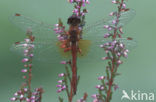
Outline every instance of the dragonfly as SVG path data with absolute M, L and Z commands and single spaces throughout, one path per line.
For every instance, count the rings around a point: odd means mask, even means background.
M 37 21 L 23 15 L 19 14 L 15 14 L 10 17 L 10 21 L 21 29 L 26 32 L 30 28 L 34 37 L 35 35 L 35 42 L 34 40 L 35 49 L 34 51 L 35 55 L 35 59 L 46 61 L 53 62 L 57 61 L 57 59 L 65 59 L 69 58 L 72 59 L 72 70 L 73 74 L 72 75 L 72 82 L 73 90 L 74 94 L 76 94 L 76 90 L 77 82 L 77 71 L 77 58 L 83 58 L 82 61 L 88 61 L 92 60 L 92 61 L 96 62 L 97 59 L 93 55 L 94 52 L 97 56 L 103 56 L 104 52 L 102 49 L 98 48 L 102 40 L 103 41 L 104 40 L 104 36 L 105 32 L 107 32 L 105 28 L 104 30 L 104 25 L 108 24 L 109 25 L 114 26 L 112 23 L 113 20 L 117 18 L 113 17 L 109 17 L 108 19 L 103 19 L 96 22 L 90 25 L 86 25 L 83 29 L 79 29 L 80 19 L 75 16 L 72 16 L 68 18 L 69 29 L 68 30 L 66 35 L 65 33 L 66 46 L 64 49 L 60 48 L 60 43 L 57 38 L 57 35 L 53 33 L 54 26 L 50 24 L 46 24 L 42 22 Z M 120 23 L 119 21 L 118 27 L 122 27 L 130 21 L 135 15 L 135 11 L 134 10 L 130 10 L 126 12 L 121 12 L 120 19 L 119 17 Z M 12 45 L 11 50 L 16 52 L 22 54 L 25 48 L 21 45 L 25 42 L 16 42 L 16 43 Z M 129 40 L 127 46 L 131 46 L 130 47 L 134 45 L 134 41 Z M 122 42 L 126 42 L 127 44 L 127 40 L 121 38 Z M 68 47 L 70 51 L 65 51 Z M 72 21 L 73 19 L 77 21 Z

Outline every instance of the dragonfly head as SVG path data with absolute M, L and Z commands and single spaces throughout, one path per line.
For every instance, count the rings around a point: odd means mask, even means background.
M 81 22 L 81 21 L 80 17 L 76 16 L 77 15 L 73 15 L 69 17 L 67 23 L 68 24 L 74 26 L 76 26 L 80 24 Z

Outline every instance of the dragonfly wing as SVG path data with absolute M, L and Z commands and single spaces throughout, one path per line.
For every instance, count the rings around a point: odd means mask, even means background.
M 37 59 L 41 61 L 45 61 L 49 63 L 58 63 L 63 60 L 67 60 L 67 58 L 70 59 L 68 58 L 72 56 L 69 56 L 67 57 L 62 55 L 62 53 L 63 53 L 65 52 L 60 52 L 60 46 L 58 46 L 58 41 L 54 42 L 52 41 L 49 43 L 44 43 L 42 48 L 43 49 L 39 51 L 37 57 Z
M 94 44 L 95 43 L 90 40 L 85 40 L 90 43 L 88 45 L 87 47 L 87 44 L 85 48 L 83 48 L 79 47 L 82 49 L 82 54 L 86 55 L 85 56 L 79 57 L 79 61 L 82 63 L 84 62 L 87 63 L 85 62 L 92 63 L 98 62 L 102 61 L 100 60 L 104 55 L 105 57 L 105 53 L 103 49 L 99 47 L 101 46 L 97 45 L 97 44 L 98 43 Z
M 121 14 L 119 20 L 120 24 L 119 22 L 118 27 L 122 27 L 127 24 L 127 23 L 133 19 L 136 14 L 135 10 L 131 9 L 129 11 L 123 12 Z
M 24 42 L 17 42 L 13 44 L 12 45 L 10 49 L 11 51 L 21 56 L 24 56 L 24 50 L 28 49 L 26 48 L 28 47 L 25 47 L 22 45 L 26 43 Z
M 124 44 L 126 48 L 126 49 L 131 50 L 132 50 L 137 46 L 137 42 L 136 41 L 131 39 L 130 41 L 128 38 L 117 38 L 116 41 L 118 41 Z M 106 40 L 102 40 L 101 43 L 102 44 L 109 42 L 111 42 L 111 40 L 109 39 L 104 39 Z
M 84 62 L 91 62 L 89 63 L 96 62 L 101 62 L 101 58 L 105 56 L 106 56 L 105 50 L 102 48 L 100 48 L 100 44 L 103 45 L 105 43 L 112 42 L 112 40 L 108 39 L 104 40 L 101 40 L 98 46 L 96 42 L 96 44 L 91 44 L 90 49 L 89 47 L 88 54 L 84 58 L 79 61 Z M 116 40 L 124 44 L 126 49 L 129 49 L 127 50 L 131 51 L 137 46 L 137 42 L 133 40 L 129 40 L 126 38 L 117 38 Z
M 124 45 L 125 43 L 125 47 L 129 50 L 134 50 L 132 49 L 136 48 L 137 44 L 137 41 L 133 40 L 129 40 L 126 38 L 119 38 L 116 40 L 120 39 L 118 40 L 123 43 Z
M 59 54 L 58 47 L 56 45 L 57 39 L 57 35 L 53 33 L 53 25 L 44 24 L 43 22 L 40 22 L 32 19 L 23 15 L 19 14 L 16 14 L 9 17 L 10 21 L 18 27 L 22 29 L 25 33 L 29 28 L 32 32 L 33 36 L 35 36 L 34 46 L 35 44 L 34 53 L 34 59 L 36 59 L 42 61 L 50 62 L 54 62 L 58 61 L 57 59 L 62 56 Z M 25 42 L 21 42 L 18 44 L 13 44 L 11 48 L 11 50 L 21 55 L 24 55 L 24 53 L 23 53 L 26 48 L 22 47 L 22 44 Z
M 34 35 L 36 39 L 34 40 L 42 41 L 42 42 L 47 40 L 48 39 L 52 39 L 50 40 L 56 39 L 56 35 L 54 34 L 53 33 L 53 25 L 44 24 L 43 22 L 36 21 L 30 18 L 20 14 L 15 14 L 9 17 L 9 19 L 10 21 L 25 32 L 27 32 L 28 28 L 29 29 L 33 32 L 33 36 Z
M 90 60 L 95 60 L 93 61 L 100 60 L 101 56 L 105 56 L 105 52 L 104 51 L 100 46 L 102 43 L 104 39 L 104 34 L 108 32 L 108 30 L 106 29 L 104 29 L 104 25 L 109 25 L 115 27 L 112 22 L 117 18 L 114 17 L 108 17 L 110 18 L 100 20 L 96 22 L 91 25 L 86 26 L 83 31 L 83 40 L 89 40 L 91 42 L 91 46 L 89 48 L 87 56 L 89 57 L 85 57 L 85 59 Z M 135 11 L 134 10 L 130 10 L 126 12 L 121 12 L 121 15 L 119 19 L 120 23 L 119 21 L 118 27 L 120 27 L 128 23 L 135 15 Z M 128 48 L 129 49 L 134 48 L 136 46 L 136 42 L 134 41 L 127 40 L 123 38 L 124 39 L 120 39 L 120 41 L 125 43 Z M 92 59 L 88 56 L 91 56 L 95 59 Z
M 50 41 L 52 40 L 45 42 L 36 42 L 32 43 L 35 45 L 33 52 L 34 50 L 33 54 L 34 52 L 34 60 L 41 61 L 49 63 L 59 63 L 61 58 L 62 61 L 64 59 L 59 52 L 58 49 L 59 48 L 56 43 L 57 41 L 58 40 L 54 41 Z M 13 44 L 10 50 L 13 52 L 14 52 L 24 57 L 24 50 L 28 49 L 26 48 L 28 47 L 25 47 L 22 45 L 26 43 L 24 42 L 21 42 Z
M 95 38 L 99 37 L 103 37 L 103 35 L 107 32 L 109 31 L 106 29 L 104 29 L 104 25 L 108 25 L 114 27 L 115 27 L 115 23 L 114 25 L 112 22 L 117 19 L 116 16 L 110 16 L 110 17 L 106 19 L 102 19 L 92 24 L 85 27 L 83 31 L 84 33 L 83 37 L 87 36 L 88 37 L 95 37 L 93 38 L 97 37 Z M 133 10 L 130 10 L 125 12 L 121 12 L 118 25 L 117 27 L 121 27 L 128 23 L 131 19 L 132 21 L 132 18 L 136 15 L 135 10 L 131 9 Z
M 88 25 L 85 27 L 84 26 L 83 33 L 83 38 L 84 38 L 87 37 L 85 38 L 92 37 L 97 37 L 101 36 L 101 32 L 103 34 L 108 30 L 104 29 L 104 25 L 107 23 L 108 19 L 102 19 L 92 24 Z

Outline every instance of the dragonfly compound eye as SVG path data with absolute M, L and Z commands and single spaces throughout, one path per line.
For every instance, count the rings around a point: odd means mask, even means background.
M 69 24 L 73 26 L 76 26 L 81 23 L 81 21 L 80 17 L 76 16 L 77 15 L 72 15 L 72 16 L 68 18 L 67 24 Z

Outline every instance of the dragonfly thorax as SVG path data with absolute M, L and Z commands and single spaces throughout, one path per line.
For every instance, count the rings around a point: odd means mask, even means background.
M 70 34 L 70 38 L 69 38 L 72 43 L 76 43 L 78 39 L 78 36 L 76 35 L 78 35 L 76 30 L 72 30 L 68 33 Z

